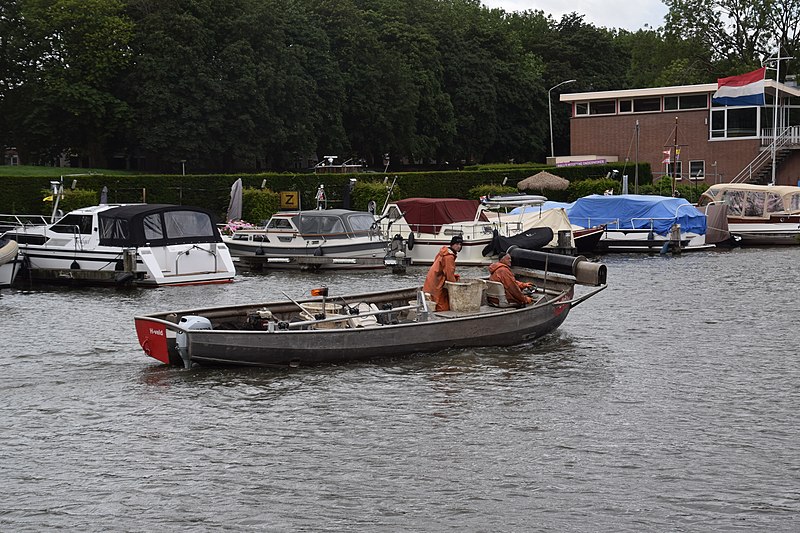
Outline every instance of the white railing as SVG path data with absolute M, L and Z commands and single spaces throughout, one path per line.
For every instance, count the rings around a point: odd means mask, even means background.
M 784 145 L 800 145 L 800 125 L 792 126 L 786 128 L 780 133 L 779 138 L 785 138 L 785 142 Z M 761 133 L 761 145 L 764 147 L 770 147 L 773 141 L 773 128 L 764 128 Z
M 789 146 L 796 145 L 800 145 L 800 126 L 792 126 L 781 131 L 779 136 L 773 141 L 771 137 L 766 137 L 762 134 L 762 145 L 766 148 L 761 150 L 757 156 L 732 179 L 730 183 L 741 183 L 749 181 L 768 163 L 772 162 L 773 151 L 777 151 Z M 773 131 L 768 129 L 761 133 Z M 763 143 L 770 141 L 766 145 Z

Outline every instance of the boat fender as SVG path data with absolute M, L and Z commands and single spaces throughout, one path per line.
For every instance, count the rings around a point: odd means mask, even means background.
M 415 238 L 413 233 L 414 232 L 410 233 L 407 239 L 407 246 L 409 250 L 413 250 L 415 243 Z
M 323 256 L 324 254 L 323 250 L 321 247 L 321 246 L 316 248 L 313 255 L 317 257 Z
M 133 283 L 135 277 L 134 273 L 130 272 L 117 272 L 114 279 L 116 285 L 121 286 L 125 286 Z

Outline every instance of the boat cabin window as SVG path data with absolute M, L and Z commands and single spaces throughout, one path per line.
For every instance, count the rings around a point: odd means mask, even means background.
M 168 211 L 163 213 L 164 223 L 167 237 L 173 239 L 187 237 L 194 237 L 215 236 L 215 227 L 210 217 L 205 213 L 194 211 Z
M 744 216 L 753 217 L 763 217 L 764 215 L 765 193 L 758 191 L 749 191 L 745 198 L 745 203 Z
M 342 220 L 337 216 L 309 216 L 303 217 L 297 216 L 296 223 L 299 229 L 302 234 L 344 234 L 346 231 Z
M 348 224 L 349 224 L 352 231 L 356 233 L 361 232 L 368 232 L 372 229 L 375 219 L 372 215 L 366 214 L 355 214 L 347 217 Z
M 388 218 L 392 220 L 396 220 L 400 218 L 401 214 L 399 210 L 396 206 L 391 206 L 388 210 Z
M 289 219 L 283 218 L 273 218 L 268 222 L 267 229 L 293 230 L 291 223 Z
M 788 211 L 793 212 L 800 211 L 800 193 L 795 194 L 791 194 L 788 207 Z
M 162 222 L 159 214 L 153 214 L 144 218 L 143 222 L 143 226 L 146 240 L 149 241 L 163 239 L 164 235 Z
M 746 192 L 738 190 L 728 190 L 723 193 L 721 200 L 728 205 L 728 216 L 743 216 L 745 208 L 745 204 L 744 200 Z
M 782 197 L 776 194 L 768 192 L 766 200 L 766 215 L 769 215 L 770 213 L 783 212 L 784 210 L 784 205 Z
M 83 234 L 91 234 L 92 230 L 92 215 L 86 215 L 68 214 L 55 223 L 51 228 L 51 230 L 59 233 L 65 233 L 72 234 L 76 233 Z
M 202 237 L 214 235 L 214 227 L 208 215 L 204 213 L 192 211 L 169 211 L 161 213 L 154 213 L 143 218 L 143 225 L 146 241 L 153 241 L 167 238 L 172 239 L 179 239 L 189 237 Z

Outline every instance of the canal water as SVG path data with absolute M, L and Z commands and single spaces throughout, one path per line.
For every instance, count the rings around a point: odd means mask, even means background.
M 686 254 L 680 257 L 606 256 L 610 288 L 574 309 L 560 329 L 535 343 L 509 348 L 487 348 L 296 370 L 168 368 L 143 355 L 136 341 L 132 316 L 147 312 L 282 298 L 281 291 L 297 299 L 323 283 L 335 294 L 421 283 L 426 271 L 319 274 L 287 273 L 242 274 L 230 285 L 139 290 L 40 288 L 4 290 L 0 295 L 0 410 L 0 531 L 144 531 L 632 531 L 796 531 L 800 522 L 800 380 L 798 286 L 800 247 Z

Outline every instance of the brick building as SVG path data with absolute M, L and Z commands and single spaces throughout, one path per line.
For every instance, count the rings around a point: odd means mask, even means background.
M 717 89 L 717 83 L 707 84 L 627 90 L 562 94 L 560 100 L 571 105 L 570 134 L 571 155 L 552 158 L 549 163 L 559 165 L 581 160 L 637 161 L 650 163 L 655 178 L 676 173 L 678 180 L 693 180 L 709 183 L 750 181 L 756 183 L 770 183 L 772 179 L 772 153 L 775 92 L 779 95 L 775 166 L 775 184 L 797 185 L 800 180 L 800 90 L 792 79 L 783 84 L 767 79 L 765 83 L 766 105 L 761 107 L 731 107 L 712 104 L 711 96 Z

